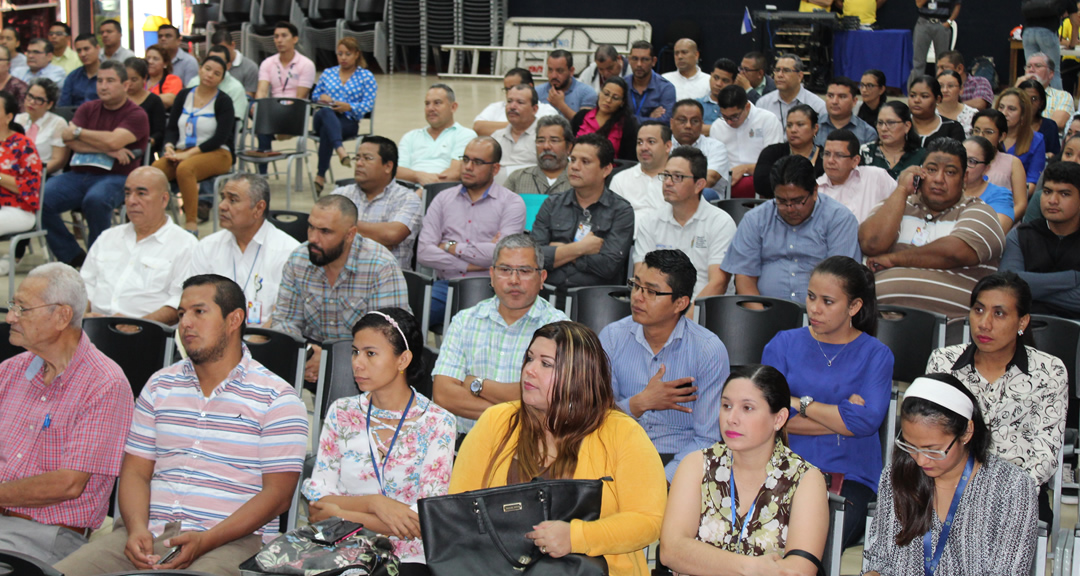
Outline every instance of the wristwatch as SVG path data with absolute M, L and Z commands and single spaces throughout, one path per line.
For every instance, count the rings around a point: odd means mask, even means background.
M 474 396 L 480 397 L 483 389 L 483 381 L 481 378 L 477 378 L 472 381 L 470 385 L 470 389 Z
M 456 243 L 458 242 L 450 240 L 452 241 L 447 241 L 445 244 L 445 248 L 444 250 L 449 253 L 452 247 L 456 245 Z
M 802 396 L 800 399 L 800 407 L 799 412 L 801 416 L 805 418 L 808 417 L 806 413 L 807 407 L 815 401 L 811 396 Z
M 83 129 L 80 127 L 76 126 L 73 132 L 74 139 L 79 139 Z

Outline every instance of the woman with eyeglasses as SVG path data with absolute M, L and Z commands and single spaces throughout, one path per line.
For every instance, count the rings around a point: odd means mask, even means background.
M 970 197 L 979 197 L 996 212 L 1003 231 L 1008 232 L 1014 223 L 1015 211 L 1012 192 L 1006 189 L 989 182 L 985 175 L 988 167 L 998 152 L 989 141 L 980 136 L 974 136 L 964 141 L 964 145 L 967 152 L 967 168 L 964 174 L 964 195 Z
M 813 144 L 819 128 L 817 112 L 809 105 L 799 104 L 791 108 L 788 112 L 786 124 L 786 141 L 766 146 L 762 151 L 755 166 L 753 182 L 756 195 L 760 198 L 774 198 L 771 182 L 771 172 L 774 165 L 782 158 L 793 155 L 799 155 L 807 158 L 814 164 L 814 177 L 818 178 L 824 174 L 823 147 Z
M 906 392 L 900 411 L 901 423 L 890 467 L 880 476 L 878 509 L 870 528 L 870 535 L 864 554 L 868 576 L 909 576 L 915 574 L 959 576 L 982 576 L 988 574 L 1020 575 L 1029 573 L 1034 558 L 1038 520 L 1035 483 L 1023 470 L 991 453 L 991 438 L 977 400 L 954 375 L 936 373 L 916 378 Z
M 1023 213 L 1023 209 L 1016 209 L 1026 207 L 1028 203 L 1028 192 L 1026 172 L 1022 162 L 1015 156 L 1006 152 L 1001 142 L 1009 132 L 1007 121 L 1002 113 L 993 109 L 986 109 L 978 112 L 973 118 L 973 124 L 972 135 L 985 138 L 997 151 L 987 167 L 985 174 L 989 182 L 1012 191 L 1015 215 Z
M 1036 79 L 1028 79 L 1016 86 L 1030 97 L 1032 106 L 1032 120 L 1031 127 L 1033 131 L 1040 133 L 1043 137 L 1048 157 L 1059 154 L 1061 150 L 1059 134 L 1057 123 L 1052 119 L 1043 116 L 1047 105 L 1047 93 L 1042 84 Z
M 325 175 L 329 168 L 332 154 L 336 153 L 342 166 L 351 169 L 351 160 L 342 141 L 357 137 L 360 121 L 374 108 L 378 86 L 372 73 L 366 69 L 366 61 L 355 38 L 346 37 L 339 41 L 336 48 L 338 66 L 329 68 L 321 74 L 310 100 L 327 106 L 319 108 L 313 118 L 313 130 L 320 136 L 317 157 L 317 168 L 314 184 L 316 193 L 321 195 L 325 185 Z
M 166 56 L 167 52 L 157 43 L 146 48 L 145 57 L 148 67 L 148 75 L 145 83 L 148 90 L 161 98 L 164 105 L 167 109 L 171 109 L 177 95 L 184 87 L 180 78 L 172 73 L 172 63 Z
M 1027 194 L 1030 195 L 1039 179 L 1046 163 L 1045 142 L 1042 134 L 1032 129 L 1033 108 L 1029 95 L 1017 88 L 1008 88 L 996 97 L 995 108 L 1004 115 L 1009 130 L 1001 142 L 1005 151 L 1019 158 L 1024 167 L 1027 185 Z
M 951 70 L 946 70 L 939 73 L 936 79 L 940 85 L 942 96 L 937 108 L 939 115 L 946 119 L 953 120 L 959 123 L 963 128 L 966 136 L 971 136 L 972 118 L 979 111 L 960 100 L 963 82 L 958 72 Z
M 863 165 L 875 166 L 887 170 L 891 178 L 898 179 L 901 172 L 910 166 L 921 165 L 927 154 L 926 150 L 919 146 L 912 134 L 912 115 L 907 105 L 899 101 L 888 101 L 881 106 L 876 123 L 878 138 L 876 142 L 864 144 L 860 151 Z
M 949 137 L 961 143 L 965 137 L 964 129 L 958 122 L 943 117 L 938 113 L 937 108 L 943 96 L 940 84 L 933 76 L 924 75 L 915 78 L 909 85 L 908 98 L 908 104 L 911 113 L 913 134 L 919 146 L 926 147 L 931 140 L 943 137 Z
M 53 174 L 66 166 L 70 150 L 64 144 L 61 136 L 68 122 L 51 111 L 58 100 L 61 89 L 50 79 L 41 77 L 32 81 L 24 101 L 24 112 L 17 114 L 14 121 L 22 127 L 26 134 L 34 143 L 41 161 L 46 165 L 46 174 Z
M 595 132 L 605 136 L 612 144 L 616 151 L 616 158 L 623 160 L 637 161 L 636 149 L 638 122 L 630 111 L 628 99 L 628 86 L 624 79 L 618 76 L 612 76 L 605 80 L 598 94 L 598 102 L 595 108 L 580 110 L 571 121 L 571 127 L 574 133 L 578 137 Z
M 867 122 L 871 126 L 876 126 L 879 112 L 883 104 L 887 101 L 886 92 L 887 88 L 885 75 L 883 71 L 871 68 L 864 73 L 859 84 L 860 94 L 860 101 L 856 104 L 855 111 L 856 116 Z
M 933 351 L 927 366 L 927 372 L 948 372 L 960 380 L 974 395 L 990 429 L 993 454 L 1023 469 L 1042 488 L 1039 497 L 1039 518 L 1049 522 L 1052 513 L 1047 483 L 1057 470 L 1058 452 L 1062 446 L 1069 395 L 1067 370 L 1061 360 L 1026 344 L 1024 335 L 1029 330 L 1032 295 L 1029 285 L 1014 272 L 999 272 L 980 279 L 972 293 L 968 320 L 973 343 L 950 346 Z

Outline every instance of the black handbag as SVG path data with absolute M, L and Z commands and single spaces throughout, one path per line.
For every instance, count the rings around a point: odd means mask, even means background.
M 604 558 L 573 554 L 556 559 L 543 553 L 525 534 L 532 531 L 534 526 L 546 520 L 597 520 L 600 513 L 604 480 L 537 480 L 527 483 L 422 499 L 417 502 L 427 566 L 434 576 L 525 574 L 533 576 L 555 575 L 578 576 L 598 576 L 607 574 L 607 564 Z

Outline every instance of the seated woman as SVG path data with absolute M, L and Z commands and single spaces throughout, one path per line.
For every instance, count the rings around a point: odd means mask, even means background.
M 14 121 L 23 128 L 26 135 L 33 141 L 41 161 L 46 167 L 47 174 L 52 174 L 63 168 L 67 163 L 70 151 L 64 144 L 61 135 L 68 122 L 51 111 L 59 97 L 60 89 L 51 79 L 40 77 L 32 81 L 24 101 L 25 112 L 17 114 Z
M 1058 453 L 1062 448 L 1069 394 L 1067 372 L 1062 360 L 1019 342 L 1029 323 L 1032 295 L 1029 285 L 1014 272 L 998 272 L 980 280 L 973 289 L 969 316 L 972 344 L 951 346 L 933 351 L 927 366 L 927 372 L 947 372 L 958 378 L 974 395 L 991 431 L 992 451 L 1000 458 L 1024 469 L 1042 488 L 1039 500 L 1040 518 L 1049 522 L 1052 515 L 1046 483 L 1056 472 Z
M 197 235 L 199 181 L 229 172 L 233 163 L 234 127 L 234 112 L 231 99 L 217 88 L 227 71 L 225 62 L 213 54 L 205 58 L 199 70 L 200 83 L 197 87 L 181 90 L 173 105 L 165 135 L 164 154 L 153 165 L 163 171 L 170 181 L 177 180 L 181 192 L 185 217 L 184 227 Z
M 366 61 L 355 38 L 345 37 L 337 43 L 338 66 L 327 69 L 321 74 L 310 99 L 330 106 L 318 110 L 313 116 L 313 129 L 319 136 L 318 165 L 314 185 L 320 195 L 325 185 L 325 174 L 329 170 L 331 154 L 336 153 L 342 165 L 348 168 L 352 165 L 348 153 L 343 145 L 343 141 L 357 136 L 360 120 L 374 109 L 377 85 L 373 74 L 366 69 Z
M 0 236 L 33 229 L 36 222 L 36 212 L 40 203 L 42 163 L 32 139 L 22 134 L 22 127 L 14 122 L 18 109 L 18 102 L 10 92 L 0 91 L 0 155 Z M 0 259 L 0 276 L 10 272 L 10 261 L 6 259 Z
M 958 72 L 951 70 L 946 70 L 939 73 L 936 78 L 941 88 L 942 97 L 936 109 L 941 117 L 958 122 L 963 127 L 966 137 L 971 135 L 973 116 L 979 111 L 960 100 L 963 82 Z
M 451 475 L 455 437 L 455 417 L 414 390 L 424 381 L 423 340 L 415 317 L 400 308 L 385 308 L 365 314 L 353 328 L 352 367 L 360 395 L 338 399 L 328 410 L 320 438 L 317 460 L 311 478 L 303 483 L 303 495 L 310 500 L 309 520 L 315 522 L 334 516 L 357 522 L 378 533 L 389 536 L 401 561 L 404 575 L 427 573 L 416 505 L 418 498 L 446 495 Z
M 1032 106 L 1032 120 L 1031 127 L 1033 131 L 1042 134 L 1044 140 L 1047 157 L 1061 153 L 1061 143 L 1057 123 L 1052 119 L 1043 116 L 1047 103 L 1047 96 L 1046 91 L 1042 84 L 1036 79 L 1029 79 L 1020 83 L 1017 87 L 1022 90 L 1031 98 Z
M 145 82 L 147 90 L 161 97 L 163 103 L 166 108 L 171 109 L 177 94 L 184 88 L 182 81 L 178 76 L 172 74 L 172 64 L 166 55 L 167 53 L 160 45 L 155 44 L 146 48 L 145 57 L 148 67 L 148 75 Z
M 865 266 L 847 256 L 832 256 L 820 262 L 811 274 L 806 299 L 809 327 L 780 332 L 764 347 L 762 362 L 775 368 L 785 375 L 791 390 L 790 401 L 791 411 L 799 415 L 788 422 L 790 448 L 825 473 L 843 475 L 840 495 L 849 501 L 843 529 L 843 546 L 855 545 L 863 535 L 868 504 L 876 499 L 876 489 L 883 465 L 878 432 L 887 414 L 891 396 L 894 359 L 891 351 L 875 337 L 878 317 L 873 273 Z
M 817 113 L 809 105 L 799 104 L 789 109 L 786 121 L 786 133 L 787 141 L 769 145 L 762 149 L 754 169 L 753 182 L 756 195 L 761 198 L 773 198 L 770 174 L 775 163 L 782 158 L 791 155 L 799 155 L 808 158 L 814 165 L 816 178 L 822 176 L 824 172 L 822 152 L 824 147 L 814 145 L 814 139 L 819 129 Z
M 450 484 L 450 494 L 485 488 L 525 483 L 536 477 L 547 479 L 595 479 L 609 476 L 615 479 L 604 483 L 600 519 L 586 522 L 581 520 L 544 522 L 523 536 L 532 539 L 541 552 L 557 558 L 573 553 L 605 557 L 611 576 L 645 575 L 649 572 L 643 549 L 658 538 L 666 497 L 666 481 L 660 458 L 650 438 L 636 421 L 615 407 L 608 357 L 595 334 L 583 324 L 565 321 L 548 324 L 535 331 L 525 356 L 521 374 L 521 400 L 488 407 L 461 445 Z
M 879 487 L 879 503 L 870 530 L 871 542 L 863 552 L 869 576 L 928 574 L 975 576 L 989 573 L 1017 575 L 1029 573 L 1034 558 L 1038 520 L 1035 483 L 1023 470 L 990 453 L 991 439 L 976 399 L 952 374 L 933 374 L 916 378 L 906 392 L 901 408 L 901 427 L 890 467 L 883 472 Z
M 973 126 L 972 135 L 984 137 L 997 151 L 987 169 L 985 175 L 989 182 L 1012 191 L 1015 215 L 1022 213 L 1028 204 L 1028 188 L 1026 172 L 1022 162 L 1015 156 L 1005 152 L 1002 142 L 1009 133 L 1009 127 L 1004 115 L 997 110 L 987 109 L 978 112 L 973 118 Z
M 919 76 L 912 81 L 909 86 L 908 99 L 913 126 L 913 133 L 919 146 L 925 148 L 931 140 L 943 137 L 949 137 L 961 143 L 965 137 L 964 128 L 957 122 L 938 115 L 937 108 L 943 97 L 941 86 L 933 76 Z
M 879 139 L 875 142 L 866 144 L 861 147 L 862 164 L 879 167 L 887 170 L 890 176 L 897 180 L 903 170 L 914 165 L 921 165 L 927 154 L 925 149 L 921 147 L 912 132 L 913 128 L 911 112 L 905 103 L 896 100 L 885 102 L 879 111 L 876 127 Z
M 1039 179 L 1046 163 L 1045 142 L 1041 133 L 1032 130 L 1033 112 L 1029 95 L 1017 88 L 1008 88 L 996 97 L 995 109 L 1005 116 L 1008 132 L 1003 138 L 1001 143 L 1004 147 L 1005 151 L 1018 157 L 1023 165 L 1026 174 L 1027 192 L 1030 195 Z
M 860 92 L 860 98 L 854 109 L 855 115 L 867 122 L 871 126 L 876 126 L 878 115 L 882 105 L 888 101 L 886 94 L 887 88 L 886 77 L 883 71 L 875 69 L 870 69 L 863 73 L 859 86 Z
M 1012 191 L 987 181 L 985 174 L 988 166 L 998 153 L 992 144 L 982 136 L 974 136 L 964 141 L 964 145 L 967 152 L 967 169 L 964 175 L 964 196 L 978 197 L 993 208 L 996 212 L 1003 231 L 1008 232 L 1012 226 L 1016 215 Z
M 161 153 L 166 125 L 166 112 L 161 97 L 148 91 L 145 86 L 146 79 L 148 74 L 148 66 L 145 60 L 133 57 L 125 60 L 124 64 L 129 78 L 128 93 L 129 99 L 140 106 L 146 113 L 150 123 L 149 137 L 152 154 L 158 157 Z
M 576 136 L 581 136 L 595 132 L 607 137 L 615 149 L 617 159 L 636 161 L 636 142 L 638 123 L 634 115 L 630 113 L 627 82 L 617 75 L 608 78 L 601 87 L 598 97 L 598 102 L 595 108 L 580 110 L 571 121 L 571 127 Z
M 681 574 L 818 574 L 815 565 L 823 555 L 829 523 L 828 499 L 822 474 L 785 444 L 790 392 L 783 374 L 768 365 L 747 365 L 734 368 L 724 385 L 720 406 L 720 428 L 724 439 L 706 450 L 691 452 L 681 461 L 672 483 L 660 538 L 660 561 Z

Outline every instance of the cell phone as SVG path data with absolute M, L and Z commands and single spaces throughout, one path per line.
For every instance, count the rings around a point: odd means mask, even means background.
M 921 184 L 921 176 L 917 175 L 916 174 L 913 178 L 913 186 L 915 191 L 918 192 L 919 188 Z
M 173 546 L 155 565 L 161 565 L 166 564 L 170 562 L 180 553 L 181 547 L 179 546 Z

